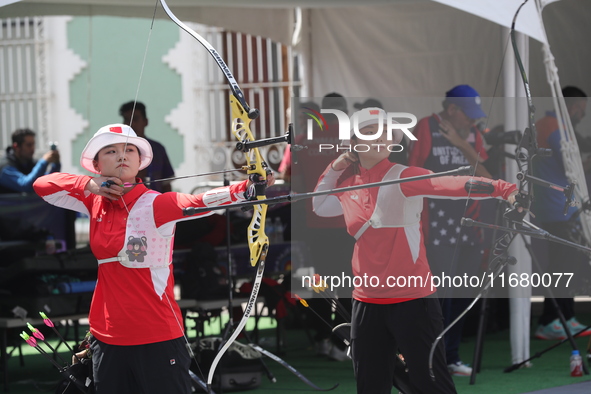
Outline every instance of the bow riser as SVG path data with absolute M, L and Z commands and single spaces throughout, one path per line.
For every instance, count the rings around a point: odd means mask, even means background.
M 265 232 L 265 222 L 267 210 L 267 205 L 254 205 L 253 217 L 248 227 L 247 235 L 250 254 L 250 262 L 253 267 L 262 259 L 264 260 L 269 244 L 269 240 Z M 230 96 L 230 104 L 232 116 L 232 132 L 236 139 L 241 142 L 254 140 L 250 127 L 251 120 L 242 106 L 234 96 Z M 266 179 L 266 164 L 263 160 L 258 148 L 253 148 L 246 153 L 247 168 L 248 166 L 247 174 L 258 174 L 262 180 Z M 263 186 L 262 190 L 257 190 L 256 200 L 261 200 L 265 199 Z

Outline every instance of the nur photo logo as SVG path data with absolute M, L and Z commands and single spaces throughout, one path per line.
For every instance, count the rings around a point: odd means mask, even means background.
M 404 135 L 412 141 L 418 140 L 409 129 L 413 128 L 418 123 L 415 114 L 404 112 L 386 112 L 379 108 L 368 108 L 355 112 L 351 118 L 344 112 L 336 109 L 323 109 L 319 112 L 305 106 L 304 114 L 308 116 L 306 134 L 308 140 L 314 140 L 314 131 L 327 132 L 329 126 L 323 114 L 330 114 L 335 116 L 337 120 L 336 124 L 332 123 L 330 127 L 338 126 L 338 138 L 342 143 L 339 145 L 323 143 L 319 144 L 319 151 L 327 150 L 365 152 L 371 147 L 384 148 L 391 152 L 399 152 L 403 150 L 403 146 L 399 144 Z M 353 137 L 360 141 L 375 141 L 379 139 L 383 140 L 384 131 L 386 141 L 391 142 L 376 144 L 358 143 L 353 145 L 347 143 Z M 363 133 L 359 130 L 371 124 L 378 126 L 373 134 Z M 313 127 L 315 122 L 318 128 Z

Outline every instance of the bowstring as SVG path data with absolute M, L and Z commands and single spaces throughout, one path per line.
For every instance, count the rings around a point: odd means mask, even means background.
M 132 110 L 131 115 L 129 122 L 130 123 L 129 127 L 131 128 L 131 124 L 134 117 L 140 89 L 142 81 L 145 68 L 146 61 L 151 39 L 156 14 L 158 6 L 158 0 L 156 0 L 147 40 L 141 65 L 140 69 L 140 73 L 136 90 L 134 98 Z M 124 145 L 123 154 L 124 158 L 126 154 L 126 148 L 128 144 L 129 136 L 130 135 L 126 135 L 126 139 Z M 129 210 L 126 203 L 124 199 L 122 199 L 124 206 L 129 215 Z M 120 179 L 123 167 L 120 167 L 119 177 Z
M 156 14 L 158 8 L 159 0 L 156 0 L 147 40 L 144 52 L 142 63 L 140 69 L 140 73 L 133 103 L 132 111 L 129 123 L 130 129 L 134 116 L 135 112 L 146 63 L 147 56 L 150 44 L 151 37 L 153 30 Z M 195 363 L 203 381 L 205 382 L 205 376 L 203 373 L 191 348 L 189 340 L 183 326 L 179 320 L 172 303 L 166 292 L 164 292 L 164 296 L 165 296 L 172 313 L 185 341 L 187 351 L 190 357 Z M 124 196 L 122 196 L 121 200 L 129 216 L 130 215 L 130 211 L 125 201 Z M 123 158 L 126 154 L 126 148 L 128 144 L 129 136 L 127 134 L 123 151 Z M 119 173 L 119 179 L 123 169 L 121 166 Z

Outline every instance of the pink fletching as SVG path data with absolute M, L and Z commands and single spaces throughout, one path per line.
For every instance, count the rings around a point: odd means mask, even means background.
M 45 340 L 44 336 L 40 331 L 36 329 L 36 330 L 32 332 L 34 337 L 40 340 Z
M 25 341 L 30 345 L 30 346 L 35 347 L 37 346 L 37 342 L 36 342 L 35 338 L 31 337 Z
M 47 325 L 49 327 L 54 327 L 54 326 L 53 322 L 49 319 L 43 319 L 45 325 Z

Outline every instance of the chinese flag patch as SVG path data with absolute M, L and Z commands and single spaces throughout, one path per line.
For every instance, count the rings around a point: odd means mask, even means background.
M 117 133 L 121 134 L 122 132 L 122 128 L 120 127 L 110 127 L 109 130 L 111 132 Z

